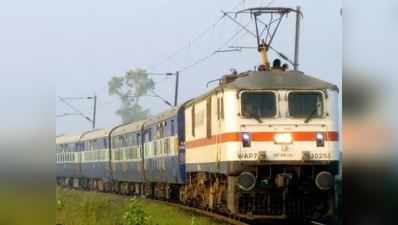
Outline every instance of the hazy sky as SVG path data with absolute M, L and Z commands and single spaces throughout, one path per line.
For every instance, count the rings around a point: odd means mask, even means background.
M 202 31 L 218 20 L 221 16 L 220 10 L 229 10 L 268 5 L 270 1 L 247 0 L 192 1 L 181 0 L 169 1 L 165 0 L 149 1 L 72 1 L 61 2 L 49 1 L 41 5 L 54 10 L 46 10 L 30 2 L 21 14 L 25 15 L 24 22 L 15 16 L 15 23 L 31 23 L 39 26 L 26 26 L 26 29 L 35 29 L 31 38 L 38 41 L 32 47 L 28 42 L 26 47 L 38 54 L 45 62 L 48 67 L 44 71 L 55 78 L 57 96 L 75 97 L 98 95 L 97 127 L 111 127 L 121 120 L 115 113 L 119 105 L 117 99 L 107 95 L 107 83 L 113 75 L 121 75 L 129 69 L 142 68 L 152 72 L 166 72 L 178 70 L 209 54 L 224 44 L 240 28 L 228 19 L 225 18 L 200 39 L 175 57 L 161 64 L 165 58 L 180 48 L 187 45 Z M 304 15 L 301 35 L 301 70 L 325 80 L 341 85 L 342 49 L 342 20 L 340 15 L 341 1 L 286 1 L 281 5 L 293 7 L 301 5 Z M 248 50 L 238 53 L 230 53 L 218 54 L 181 74 L 180 103 L 205 91 L 207 81 L 219 78 L 233 68 L 242 71 L 251 69 L 260 62 L 257 52 L 253 50 Z M 282 25 L 272 46 L 292 57 L 294 38 L 294 17 L 290 16 Z M 56 118 L 57 134 L 83 131 L 90 128 L 89 122 L 78 116 Z M 159 94 L 173 101 L 174 80 L 155 77 Z M 144 106 L 151 108 L 151 113 L 156 113 L 168 107 L 157 99 L 145 98 L 142 102 Z M 243 32 L 227 45 L 254 46 L 255 40 Z M 72 103 L 91 117 L 91 101 L 76 101 Z M 56 114 L 72 112 L 69 108 L 56 100 Z M 240 21 L 245 24 L 249 22 L 248 18 L 241 17 Z M 26 20 L 26 15 L 31 15 L 31 19 Z M 281 6 L 273 2 L 271 6 Z M 253 22 L 248 26 L 253 29 Z M 34 58 L 32 64 L 36 63 Z

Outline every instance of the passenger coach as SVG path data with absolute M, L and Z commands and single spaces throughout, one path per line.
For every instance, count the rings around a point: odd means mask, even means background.
M 142 127 L 145 121 L 140 121 L 126 124 L 124 124 L 117 126 L 111 130 L 111 157 L 112 179 L 118 182 L 114 182 L 114 190 L 120 190 L 121 193 L 128 194 L 132 193 L 141 194 L 143 193 L 142 186 L 145 176 L 144 177 L 143 150 L 142 146 L 143 140 L 142 131 Z
M 67 184 L 71 186 L 78 187 L 78 180 L 74 179 L 81 176 L 80 157 L 79 151 L 78 146 L 79 148 L 79 141 L 82 134 L 74 134 L 70 135 L 62 135 L 56 137 L 56 170 L 57 182 L 60 184 Z
M 88 131 L 82 134 L 79 143 L 79 147 L 81 154 L 81 176 L 80 181 L 82 186 L 95 190 L 99 190 L 101 191 L 105 190 L 107 183 L 111 181 L 110 155 L 109 140 L 109 129 L 98 129 L 96 130 Z

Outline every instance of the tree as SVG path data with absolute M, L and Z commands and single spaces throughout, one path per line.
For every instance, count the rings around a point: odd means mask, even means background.
M 145 70 L 139 69 L 127 71 L 124 76 L 114 76 L 108 83 L 108 89 L 109 95 L 114 96 L 118 96 L 121 102 L 121 106 L 116 112 L 121 118 L 123 123 L 138 121 L 144 119 L 148 117 L 150 113 L 149 109 L 144 109 L 139 103 L 140 98 L 146 95 L 150 92 L 154 90 L 155 86 L 154 82 L 148 75 Z

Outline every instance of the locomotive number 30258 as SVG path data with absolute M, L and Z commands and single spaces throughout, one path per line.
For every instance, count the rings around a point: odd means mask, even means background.
M 310 155 L 310 159 L 330 159 L 331 157 L 331 153 L 311 153 Z

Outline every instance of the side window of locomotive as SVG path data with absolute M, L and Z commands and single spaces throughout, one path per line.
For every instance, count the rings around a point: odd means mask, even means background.
M 217 119 L 219 120 L 224 119 L 224 108 L 223 97 L 218 97 L 217 100 Z
M 191 109 L 191 126 L 192 136 L 195 137 L 195 112 L 196 114 L 195 109 L 195 105 L 193 105 Z
M 293 117 L 298 117 L 300 118 L 312 116 L 313 117 L 322 117 L 323 113 L 323 97 L 321 93 L 319 92 L 291 92 L 288 97 L 289 107 L 289 115 Z
M 207 138 L 211 138 L 212 132 L 212 100 L 211 96 L 207 98 L 206 105 L 206 134 Z
M 276 114 L 276 97 L 274 93 L 272 92 L 244 92 L 241 97 L 242 101 L 242 115 L 247 118 L 255 118 L 274 117 Z
M 145 138 L 145 142 L 151 142 L 152 140 L 152 128 L 148 128 L 145 132 L 144 136 Z

